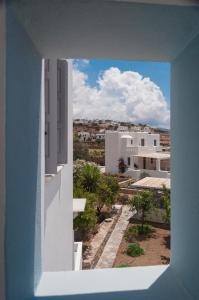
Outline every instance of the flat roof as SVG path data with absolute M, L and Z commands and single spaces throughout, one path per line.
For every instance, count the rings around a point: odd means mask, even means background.
M 149 153 L 150 152 L 146 153 L 143 153 L 135 155 L 132 156 L 140 157 L 151 158 L 166 159 L 170 159 L 170 153 L 157 152 L 153 152 Z
M 73 198 L 73 213 L 78 212 L 83 212 L 85 209 L 86 202 L 86 198 Z
M 166 187 L 166 188 L 170 189 L 170 178 L 162 178 L 150 177 L 146 177 L 132 184 L 131 187 L 138 188 L 147 188 L 162 189 L 164 184 Z
M 127 135 L 122 135 L 121 139 L 122 138 L 132 139 L 133 137 L 129 135 L 125 134 Z

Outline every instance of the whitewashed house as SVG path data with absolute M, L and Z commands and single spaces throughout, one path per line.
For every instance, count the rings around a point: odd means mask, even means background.
M 88 141 L 91 137 L 91 134 L 88 132 L 82 132 L 84 131 L 80 132 L 79 131 L 78 136 L 80 140 L 86 142 L 84 141 Z
M 106 172 L 111 174 L 119 172 L 119 161 L 122 160 L 125 166 L 125 173 L 130 176 L 138 180 L 143 173 L 147 173 L 149 176 L 166 178 L 170 177 L 170 154 L 161 151 L 160 142 L 160 138 L 159 134 L 150 134 L 146 132 L 127 132 L 107 131 L 105 141 L 105 167 Z
M 122 132 L 128 131 L 128 126 L 119 125 L 117 129 L 117 131 Z
M 96 141 L 104 141 L 105 139 L 105 133 L 96 133 L 96 136 L 95 134 Z
M 76 119 L 72 121 L 74 122 L 72 123 L 79 125 L 77 124 L 81 124 L 82 126 L 82 124 L 86 125 L 90 122 L 86 119 Z

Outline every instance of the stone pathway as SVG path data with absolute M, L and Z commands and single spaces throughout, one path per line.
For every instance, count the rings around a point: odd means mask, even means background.
M 92 240 L 85 256 L 83 260 L 83 269 L 87 269 L 94 268 L 100 256 L 103 251 L 104 246 L 109 238 L 110 235 L 113 229 L 111 228 L 115 226 L 115 224 L 119 216 L 117 215 L 121 213 L 121 206 L 120 204 L 117 208 L 118 211 L 116 215 L 112 218 L 111 217 L 109 222 L 103 221 L 105 222 L 101 223 L 99 229 L 97 233 Z
M 123 206 L 121 215 L 109 239 L 107 242 L 102 254 L 95 268 L 99 269 L 106 268 L 112 268 L 115 259 L 121 242 L 123 237 L 123 235 L 127 227 L 129 222 L 129 218 L 131 218 L 133 214 L 129 207 L 125 205 L 126 206 Z

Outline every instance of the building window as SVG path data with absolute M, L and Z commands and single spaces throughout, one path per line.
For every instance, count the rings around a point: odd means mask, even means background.
M 153 164 L 154 160 L 155 159 L 151 158 L 151 164 Z
M 157 142 L 158 141 L 154 140 L 154 146 L 157 146 Z
M 146 169 L 146 158 L 144 156 L 143 161 L 143 169 Z
M 131 145 L 133 145 L 133 139 L 131 139 Z
M 131 160 L 129 156 L 128 158 L 128 166 L 130 166 L 130 165 Z
M 69 62 L 65 60 L 54 60 L 46 59 L 44 63 L 45 67 L 45 75 L 44 82 L 45 86 L 44 91 L 45 95 L 45 172 L 48 174 L 55 174 L 57 171 L 57 165 L 67 163 L 67 149 L 68 147 L 67 142 L 68 120 L 68 88 L 69 66 Z
M 141 140 L 141 146 L 145 146 L 145 141 L 143 137 Z

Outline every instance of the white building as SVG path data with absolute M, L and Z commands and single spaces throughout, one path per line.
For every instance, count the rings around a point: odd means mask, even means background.
M 79 124 L 84 124 L 85 125 L 89 123 L 90 122 L 86 119 L 77 119 L 73 120 L 73 123 L 78 125 Z
M 101 141 L 105 140 L 105 133 L 96 133 L 95 137 L 97 141 Z
M 136 179 L 139 179 L 142 173 L 146 173 L 150 176 L 155 177 L 161 177 L 166 178 L 170 177 L 170 154 L 161 151 L 159 134 L 150 134 L 146 132 L 127 132 L 107 131 L 105 141 L 105 164 L 107 173 L 119 173 L 119 160 L 123 159 L 122 160 L 124 164 L 126 174 Z
M 125 126 L 119 125 L 117 129 L 117 131 L 122 132 L 128 131 L 128 126 Z
M 142 130 L 142 126 L 134 125 L 135 126 L 131 126 L 130 131 L 135 132 L 141 132 Z
M 80 132 L 79 131 L 78 136 L 81 141 L 87 141 L 91 138 L 91 134 L 88 132 Z
M 59 270 L 77 270 L 81 269 L 82 253 L 82 242 L 74 243 L 73 224 L 73 217 L 85 208 L 85 199 L 73 199 L 72 164 L 72 143 L 69 144 L 66 137 L 72 137 L 72 112 L 71 91 L 72 75 L 71 64 L 70 60 L 52 60 L 46 59 L 44 63 L 44 81 L 45 117 L 43 111 L 43 123 L 45 123 L 45 140 L 41 157 L 43 164 L 41 179 L 42 183 L 41 185 L 43 196 L 43 206 L 44 216 L 42 223 L 44 233 L 42 240 L 43 262 L 43 269 L 47 272 L 51 272 Z M 44 152 L 45 154 L 45 162 L 44 159 Z
M 145 126 L 135 125 L 133 127 L 132 125 L 130 131 L 135 132 L 146 132 L 151 133 L 152 130 L 151 129 L 149 126 Z

